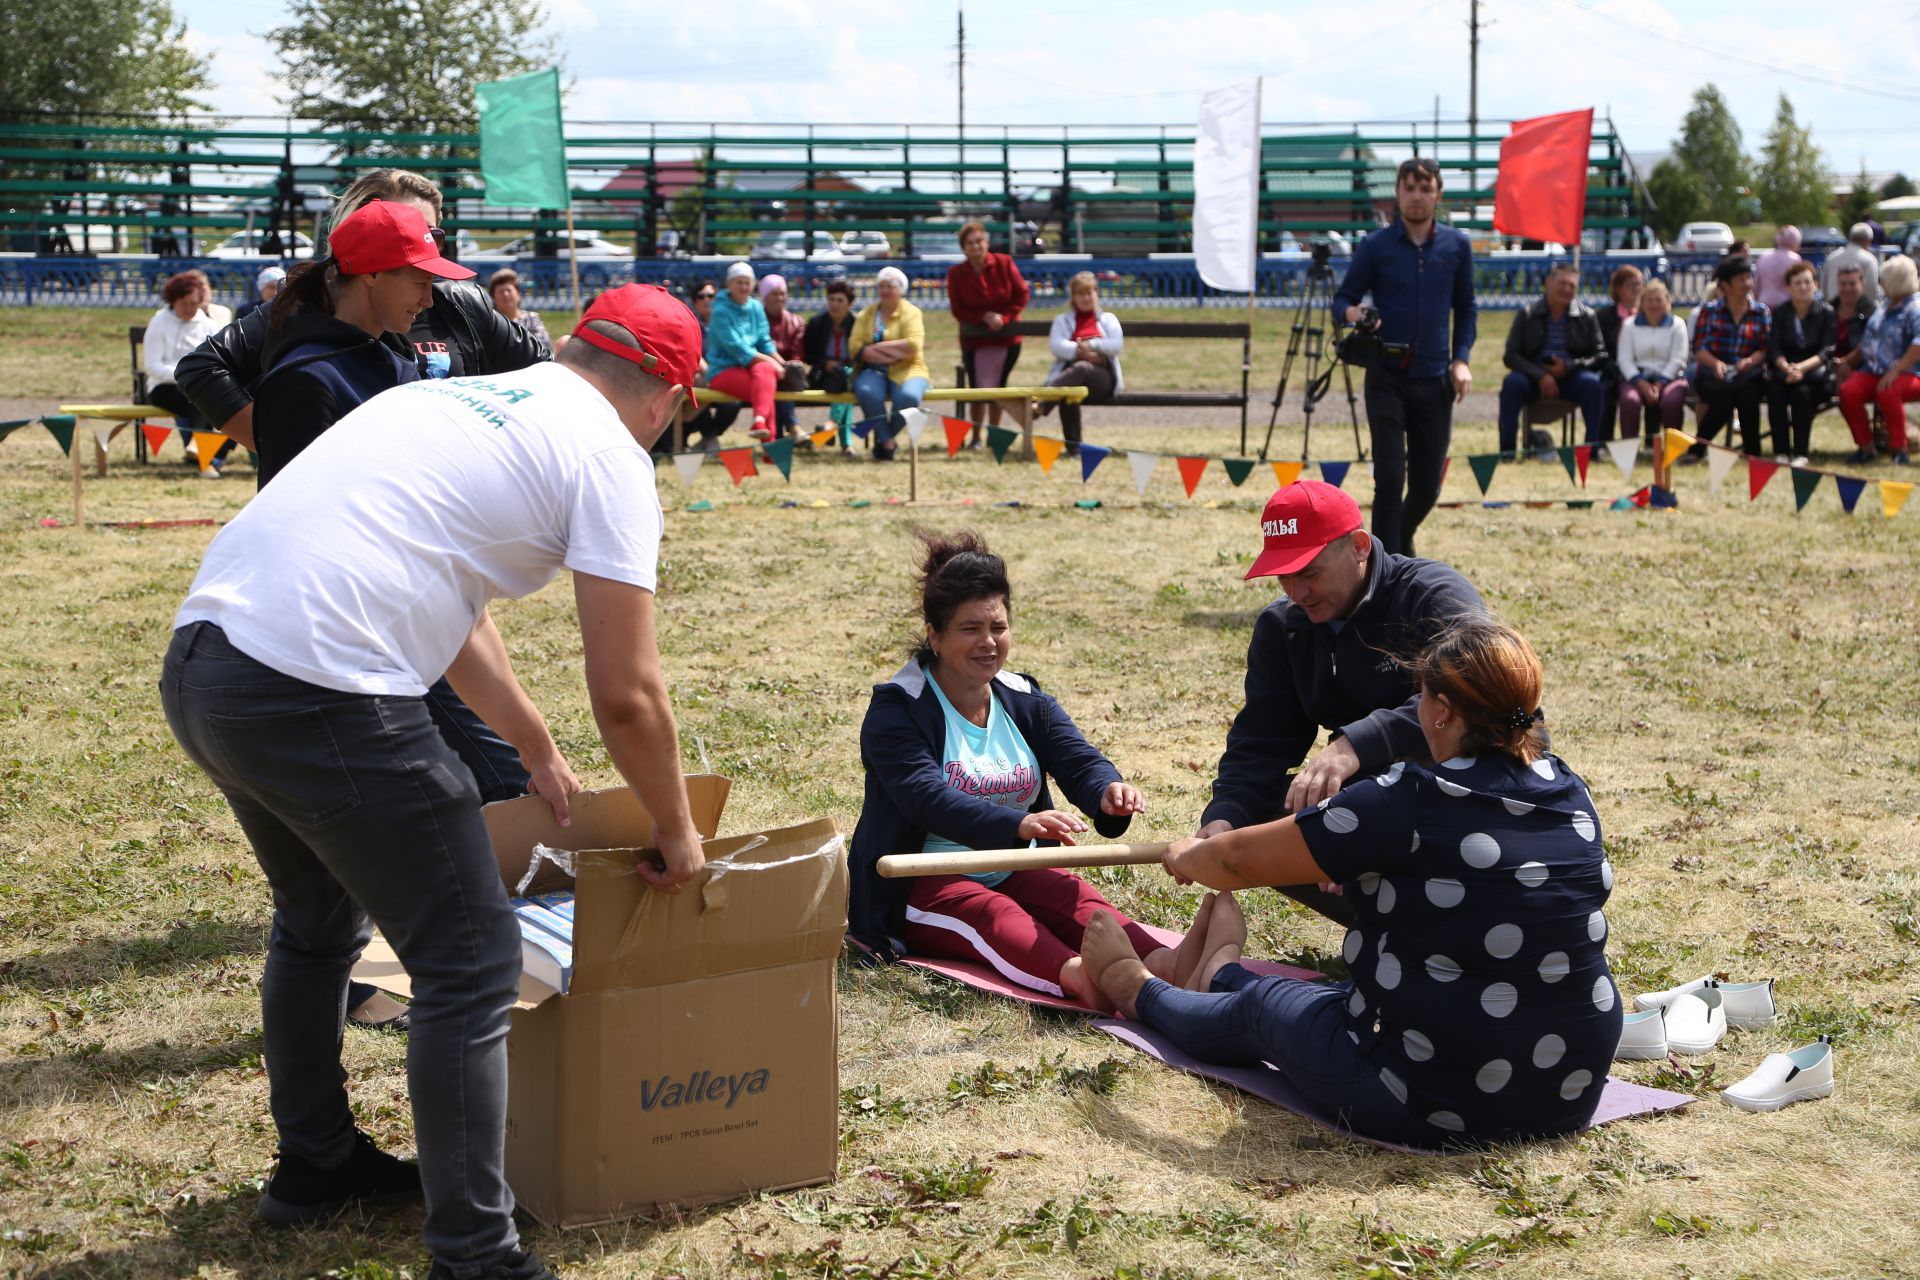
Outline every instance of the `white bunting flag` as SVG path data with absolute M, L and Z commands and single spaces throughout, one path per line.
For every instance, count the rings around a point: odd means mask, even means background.
M 1630 481 L 1641 445 L 1639 437 L 1619 439 L 1608 442 L 1606 448 L 1610 458 L 1620 470 L 1624 480 Z
M 107 427 L 95 427 L 93 433 L 100 453 L 105 454 L 109 449 L 113 433 L 113 428 Z
M 1710 448 L 1707 456 L 1710 487 L 1710 491 L 1717 493 L 1721 483 L 1731 470 L 1741 455 L 1735 451 L 1726 449 Z
M 1128 457 L 1137 491 L 1140 495 L 1144 494 L 1159 460 L 1159 455 L 1137 451 L 1128 451 Z
M 674 454 L 674 461 L 680 480 L 685 487 L 692 485 L 705 458 L 704 452 Z
M 921 408 L 915 407 L 902 411 L 906 431 L 912 444 L 917 447 L 928 423 L 928 415 Z

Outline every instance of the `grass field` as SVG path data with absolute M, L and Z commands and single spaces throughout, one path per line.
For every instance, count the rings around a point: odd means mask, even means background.
M 1591 783 L 1616 868 L 1609 960 L 1629 994 L 1710 972 L 1780 979 L 1781 1023 L 1679 1064 L 1620 1064 L 1618 1075 L 1698 1094 L 1683 1114 L 1487 1154 L 1420 1159 L 1336 1140 L 1284 1112 L 1168 1071 L 1079 1026 L 900 970 L 843 973 L 841 1177 L 831 1186 L 595 1231 L 527 1230 L 531 1244 L 572 1276 L 1154 1278 L 1292 1275 L 1856 1276 L 1920 1273 L 1912 1188 L 1920 1183 L 1920 836 L 1918 510 L 1884 521 L 1871 491 L 1849 518 L 1826 486 L 1798 516 L 1782 479 L 1749 505 L 1739 471 L 1716 499 L 1698 471 L 1680 473 L 1678 513 L 1469 508 L 1435 513 L 1421 549 L 1458 565 L 1542 651 L 1556 750 Z M 269 895 L 229 812 L 167 735 L 154 686 L 170 620 L 212 531 L 41 527 L 70 509 L 66 460 L 34 427 L 0 442 L 0 1275 L 67 1277 L 424 1276 L 417 1214 L 350 1221 L 300 1236 L 266 1232 L 251 1217 L 271 1156 L 257 1001 Z M 905 469 L 807 457 L 735 489 L 710 465 L 687 492 L 668 474 L 661 631 L 688 759 L 736 778 L 728 833 L 828 814 L 851 830 L 862 785 L 855 738 L 869 686 L 892 670 L 911 629 L 909 523 L 978 526 L 1009 559 L 1016 586 L 1014 667 L 1036 673 L 1149 798 L 1139 839 L 1191 831 L 1237 699 L 1246 641 L 1271 584 L 1245 584 L 1266 476 L 1235 490 L 1215 467 L 1189 502 L 1169 461 L 1141 500 L 1117 457 L 1092 478 L 966 454 L 920 466 L 921 510 L 900 509 Z M 124 313 L 0 313 L 0 418 L 125 393 Z M 589 786 L 615 782 L 586 706 L 569 588 L 496 608 L 522 678 Z M 137 468 L 122 438 L 111 476 L 86 490 L 95 520 L 231 515 L 252 491 L 246 477 L 202 484 L 175 460 Z M 1833 1033 L 1839 1094 L 1767 1117 L 1737 1113 L 1713 1097 L 1760 1057 Z M 346 1045 L 359 1121 L 386 1145 L 411 1149 L 401 1042 L 353 1031 Z M 1268 893 L 1246 894 L 1258 953 L 1337 968 L 1340 932 Z M 1154 871 L 1094 873 L 1114 899 L 1154 923 L 1180 924 L 1195 900 Z M 1122 447 L 1219 455 L 1236 451 L 1234 426 L 1114 428 Z M 1140 386 L 1218 382 L 1228 354 L 1138 352 L 1128 369 Z M 1574 495 L 1557 465 L 1502 468 L 1492 497 Z M 1277 375 L 1277 319 L 1267 316 L 1256 387 Z M 1456 454 L 1492 447 L 1488 422 L 1462 420 Z M 1590 494 L 1609 499 L 1629 487 L 1598 462 Z M 1453 467 L 1447 497 L 1478 497 L 1464 466 Z M 1480 345 L 1489 388 L 1500 334 Z

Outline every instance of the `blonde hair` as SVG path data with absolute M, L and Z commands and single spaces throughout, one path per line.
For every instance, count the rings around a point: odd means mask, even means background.
M 1524 636 L 1498 619 L 1483 615 L 1458 622 L 1436 637 L 1409 666 L 1423 692 L 1445 696 L 1461 719 L 1465 732 L 1460 751 L 1469 756 L 1499 751 L 1529 764 L 1543 755 L 1546 748 L 1545 733 L 1533 714 L 1540 705 L 1543 675 L 1538 656 Z
M 1083 287 L 1097 292 L 1098 288 L 1097 278 L 1091 271 L 1081 271 L 1072 275 L 1067 282 L 1070 296 L 1075 291 Z
M 1667 285 L 1659 279 L 1654 279 L 1645 284 L 1642 295 L 1642 306 L 1648 300 L 1657 297 L 1667 302 L 1671 307 L 1671 296 Z
M 1879 278 L 1879 285 L 1882 292 L 1889 295 L 1910 296 L 1920 289 L 1920 273 L 1913 259 L 1906 255 L 1898 255 L 1891 258 L 1882 266 Z
M 443 197 L 438 187 L 430 180 L 419 173 L 397 168 L 381 168 L 367 171 L 348 186 L 339 196 L 329 217 L 329 227 L 335 226 L 367 204 L 377 200 L 421 200 L 431 205 L 434 223 L 439 223 L 443 209 Z

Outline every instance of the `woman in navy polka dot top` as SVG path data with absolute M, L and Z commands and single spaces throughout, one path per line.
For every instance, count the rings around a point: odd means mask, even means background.
M 1500 622 L 1475 619 L 1441 635 L 1417 661 L 1421 724 L 1435 765 L 1396 764 L 1297 816 L 1171 846 L 1164 865 L 1177 878 L 1222 890 L 1337 881 L 1357 915 L 1343 946 L 1351 980 L 1332 984 L 1254 975 L 1237 963 L 1246 928 L 1229 892 L 1208 900 L 1211 928 L 1184 987 L 1149 976 L 1103 921 L 1088 934 L 1085 967 L 1124 1011 L 1165 1033 L 1194 1055 L 1221 1063 L 1269 1062 L 1320 1107 L 1362 1135 L 1422 1147 L 1573 1133 L 1591 1123 L 1621 1030 L 1621 1000 L 1606 963 L 1604 906 L 1613 882 L 1590 795 L 1582 780 L 1550 753 L 1528 709 L 1540 705 L 1541 667 L 1528 641 Z

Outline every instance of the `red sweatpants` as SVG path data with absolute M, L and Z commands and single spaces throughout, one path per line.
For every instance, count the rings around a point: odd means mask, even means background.
M 1877 401 L 1887 428 L 1890 450 L 1903 453 L 1908 446 L 1904 403 L 1920 399 L 1920 377 L 1910 373 L 1899 375 L 1886 390 L 1878 387 L 1879 376 L 1862 369 L 1854 371 L 1839 387 L 1839 397 L 1841 410 L 1857 445 L 1866 450 L 1874 445 L 1867 404 Z
M 1056 996 L 1065 996 L 1058 981 L 1062 967 L 1079 952 L 1085 928 L 1097 909 L 1117 915 L 1141 958 L 1165 945 L 1113 907 L 1087 881 L 1057 869 L 1016 871 L 994 888 L 961 876 L 915 877 L 909 900 L 904 939 L 913 955 L 984 962 L 1010 982 Z
M 747 367 L 730 367 L 712 375 L 708 384 L 712 389 L 747 401 L 755 419 L 770 427 L 773 421 L 778 376 L 771 364 L 757 360 Z

